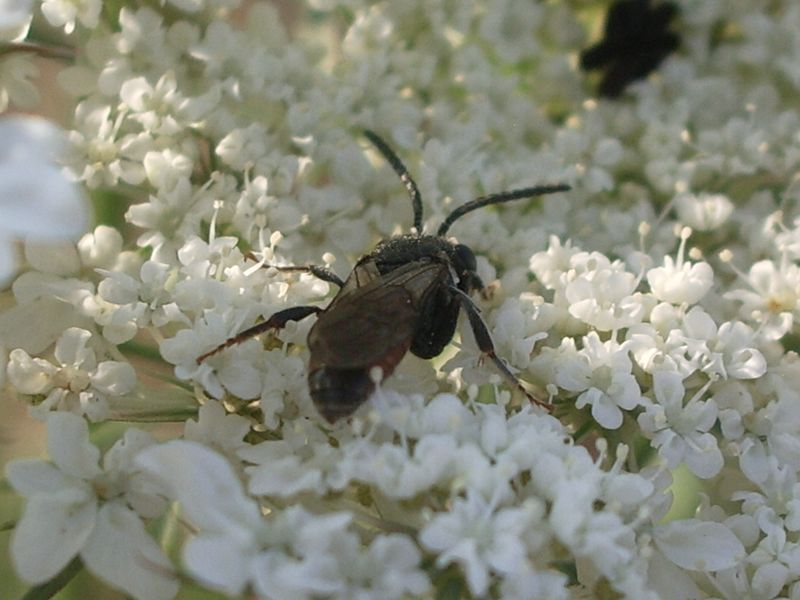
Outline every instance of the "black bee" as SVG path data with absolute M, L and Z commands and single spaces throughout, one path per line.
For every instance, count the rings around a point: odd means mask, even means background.
M 603 73 L 598 90 L 601 96 L 618 97 L 629 83 L 646 76 L 657 68 L 663 59 L 678 48 L 680 41 L 678 35 L 669 30 L 670 22 L 678 12 L 677 6 L 670 2 L 663 2 L 651 7 L 649 0 L 619 0 L 610 7 L 606 19 L 603 39 L 580 54 L 580 66 L 584 71 L 602 69 Z
M 408 191 L 413 207 L 415 232 L 383 240 L 368 254 L 359 260 L 345 282 L 329 269 L 317 265 L 277 267 L 281 271 L 304 271 L 339 286 L 340 290 L 327 307 L 299 306 L 279 311 L 263 322 L 248 329 L 199 357 L 198 363 L 225 348 L 268 330 L 282 328 L 290 321 L 297 321 L 313 314 L 319 315 L 308 336 L 310 355 L 308 380 L 311 396 L 318 411 L 330 424 L 350 415 L 371 395 L 377 382 L 390 375 L 408 351 L 424 359 L 439 355 L 454 335 L 460 309 L 465 309 L 478 345 L 484 356 L 492 361 L 503 376 L 535 402 L 539 402 L 527 392 L 501 359 L 496 356 L 489 332 L 470 296 L 473 291 L 484 291 L 484 286 L 476 271 L 476 258 L 468 246 L 450 241 L 444 237 L 455 220 L 480 207 L 571 189 L 562 184 L 523 188 L 480 197 L 457 208 L 446 217 L 435 235 L 422 235 L 422 200 L 416 184 L 399 158 L 377 134 L 365 130 L 365 135 L 393 167 Z

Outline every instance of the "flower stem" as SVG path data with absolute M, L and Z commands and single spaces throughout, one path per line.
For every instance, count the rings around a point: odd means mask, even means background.
M 74 60 L 76 56 L 76 51 L 72 48 L 64 46 L 56 46 L 47 44 L 27 42 L 17 42 L 0 47 L 0 57 L 6 54 L 26 52 L 33 53 L 45 58 L 50 58 L 62 60 Z

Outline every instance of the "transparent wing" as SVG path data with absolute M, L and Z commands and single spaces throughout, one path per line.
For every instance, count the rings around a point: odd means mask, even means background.
M 346 295 L 333 301 L 330 308 L 321 313 L 309 334 L 308 341 L 311 352 L 310 369 L 329 367 L 347 369 L 380 366 L 387 377 L 409 349 L 419 318 L 419 309 L 425 296 L 449 278 L 447 266 L 441 263 L 426 260 L 409 263 L 379 278 L 370 280 L 362 287 L 348 290 Z

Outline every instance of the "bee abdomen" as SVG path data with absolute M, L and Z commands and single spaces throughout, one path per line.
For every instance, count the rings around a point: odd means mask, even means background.
M 340 369 L 323 367 L 310 372 L 308 378 L 310 394 L 318 411 L 329 423 L 333 423 L 340 419 L 352 415 L 369 397 L 375 387 L 367 369 Z

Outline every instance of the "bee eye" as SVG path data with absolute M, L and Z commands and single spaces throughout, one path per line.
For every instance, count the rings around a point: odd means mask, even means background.
M 460 270 L 474 272 L 477 267 L 475 256 L 472 251 L 468 246 L 461 244 L 457 244 L 455 247 L 455 261 Z

